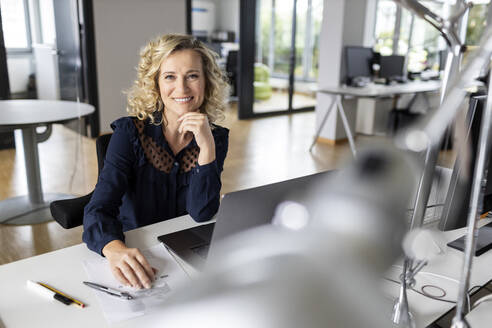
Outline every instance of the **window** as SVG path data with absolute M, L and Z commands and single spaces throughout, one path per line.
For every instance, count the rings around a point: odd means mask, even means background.
M 317 80 L 319 63 L 319 36 L 321 28 L 323 9 L 323 0 L 310 0 L 308 1 L 298 1 L 296 22 L 297 26 L 296 35 L 296 60 L 295 75 L 298 80 L 309 81 Z
M 437 70 L 439 69 L 439 51 L 447 48 L 439 32 L 427 22 L 419 18 L 415 18 L 410 48 L 408 54 L 408 70 L 411 71 L 418 72 L 427 68 Z M 434 12 L 442 16 L 444 8 L 443 4 L 432 2 L 425 2 L 424 5 Z
M 407 56 L 408 60 L 407 70 L 411 72 L 419 72 L 425 69 L 433 69 L 437 70 L 439 66 L 439 50 L 446 50 L 446 45 L 439 32 L 427 22 L 420 18 L 414 16 L 411 12 L 404 8 L 399 9 L 393 0 L 378 0 L 377 9 L 377 22 L 374 30 L 376 43 L 374 47 L 375 51 L 379 52 L 383 55 L 390 55 L 394 53 Z M 470 11 L 467 24 L 466 45 L 476 45 L 481 35 L 486 24 L 487 7 L 490 0 L 474 0 L 474 5 Z M 427 0 L 420 2 L 434 12 L 443 17 L 444 9 L 444 2 Z M 398 34 L 394 32 L 399 28 Z
M 473 46 L 477 45 L 484 29 L 486 25 L 487 11 L 489 1 L 485 1 L 485 4 L 482 0 L 480 3 L 475 3 L 471 9 L 469 14 L 466 37 L 466 44 Z
M 51 0 L 39 0 L 41 27 L 41 39 L 42 43 L 54 45 L 56 41 L 55 22 L 54 14 L 53 1 Z
M 390 0 L 379 0 L 377 6 L 377 13 L 375 31 L 375 38 L 376 42 L 374 48 L 375 51 L 381 53 L 381 55 L 391 55 L 393 52 L 393 41 L 395 28 L 397 7 L 396 3 Z
M 395 2 L 388 0 L 379 0 L 377 10 L 377 23 L 375 27 L 375 36 L 376 42 L 374 50 L 384 55 L 388 55 L 395 54 L 407 56 L 408 59 L 407 66 L 408 71 L 415 72 L 419 72 L 426 69 L 437 69 L 439 61 L 438 55 L 439 51 L 445 47 L 438 31 L 428 23 L 420 18 L 415 16 L 405 8 L 398 8 Z M 442 15 L 443 9 L 443 4 L 435 1 L 421 1 L 422 4 L 437 14 Z
M 27 5 L 27 0 L 0 0 L 0 4 L 2 19 L 5 44 L 7 51 L 20 51 L 30 51 L 31 47 L 31 38 L 29 26 L 29 21 Z
M 256 54 L 256 61 L 266 64 L 271 70 L 272 77 L 287 78 L 289 72 L 291 45 L 291 39 L 293 8 L 293 0 L 258 0 L 258 7 L 259 13 L 257 16 L 258 20 Z M 323 6 L 323 0 L 297 0 L 296 17 L 296 62 L 294 71 L 296 80 L 309 81 L 316 81 L 318 72 L 319 36 L 321 27 Z

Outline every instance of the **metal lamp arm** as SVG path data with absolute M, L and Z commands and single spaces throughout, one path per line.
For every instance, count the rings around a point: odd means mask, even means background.
M 464 5 L 458 13 L 449 18 L 447 22 L 440 16 L 433 12 L 425 6 L 420 3 L 416 0 L 393 0 L 397 3 L 406 8 L 436 28 L 443 37 L 450 48 L 452 48 L 457 45 L 463 45 L 458 36 L 455 32 L 453 27 L 459 22 L 462 17 L 473 5 L 472 3 L 466 3 L 465 1 L 461 1 Z
M 444 29 L 444 19 L 430 10 L 426 7 L 417 1 L 413 0 L 393 0 L 399 4 L 403 7 L 408 9 L 422 19 L 426 21 L 437 29 L 446 41 L 447 45 L 451 47 L 452 43 Z
M 488 25 L 485 30 L 480 41 L 477 52 L 474 53 L 461 72 L 459 79 L 453 82 L 448 95 L 438 110 L 431 112 L 427 120 L 407 133 L 399 136 L 401 141 L 405 144 L 405 148 L 415 151 L 419 151 L 428 146 L 439 143 L 440 139 L 448 125 L 453 121 L 460 109 L 461 104 L 466 95 L 466 87 L 470 85 L 484 68 L 489 65 L 492 51 L 492 25 Z

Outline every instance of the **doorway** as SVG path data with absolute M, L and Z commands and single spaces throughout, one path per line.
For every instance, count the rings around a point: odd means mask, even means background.
M 99 132 L 97 81 L 96 73 L 94 31 L 92 13 L 92 0 L 0 0 L 3 25 L 0 31 L 5 41 L 3 48 L 6 52 L 5 63 L 8 67 L 10 86 L 9 99 L 34 99 L 79 101 L 91 104 L 96 107 L 95 113 L 90 116 L 87 121 L 91 136 L 97 136 Z M 86 134 L 85 126 L 81 131 Z
M 240 21 L 240 53 L 239 118 L 246 118 L 278 114 L 286 114 L 300 111 L 313 110 L 316 103 L 315 93 L 317 88 L 319 41 L 323 7 L 323 0 L 257 0 L 253 1 L 241 0 Z

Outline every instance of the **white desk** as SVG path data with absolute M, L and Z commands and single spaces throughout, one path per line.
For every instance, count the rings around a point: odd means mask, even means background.
M 412 291 L 408 291 L 408 300 L 411 311 L 415 318 L 416 327 L 426 327 L 442 315 L 454 307 L 454 304 L 433 300 Z M 463 252 L 447 247 L 447 252 L 445 256 L 438 257 L 422 269 L 422 272 L 427 272 L 434 273 L 455 279 L 459 281 L 461 277 L 463 261 Z M 470 284 L 470 288 L 479 285 L 483 285 L 489 281 L 492 277 L 492 250 L 478 257 L 474 258 Z M 458 285 L 448 280 L 419 273 L 416 278 L 418 284 L 419 279 L 424 279 L 432 284 L 445 288 L 448 295 L 444 299 L 453 299 L 458 293 Z M 463 228 L 445 233 L 446 243 L 458 238 L 465 234 L 467 228 Z M 385 290 L 397 298 L 399 290 L 399 286 L 392 282 L 385 282 Z M 481 324 L 485 322 L 475 319 L 475 325 L 471 328 L 489 327 L 491 323 Z M 479 227 L 491 221 L 489 219 L 479 221 Z M 472 316 L 473 312 L 468 315 Z M 401 269 L 397 271 L 401 273 Z
M 51 220 L 51 214 L 45 210 L 49 206 L 50 202 L 68 196 L 61 194 L 43 194 L 42 187 L 37 143 L 47 140 L 51 133 L 51 123 L 62 123 L 72 120 L 81 118 L 94 112 L 94 106 L 88 104 L 69 101 L 41 100 L 8 100 L 0 102 L 0 131 L 10 131 L 21 128 L 24 148 L 24 157 L 28 189 L 28 196 L 15 197 L 0 201 L 0 223 L 21 224 L 37 223 Z M 40 126 L 46 126 L 46 131 L 39 135 L 35 128 Z
M 91 251 L 83 244 L 0 266 L 0 327 L 74 327 L 108 327 L 107 323 L 96 299 L 95 292 L 82 284 L 87 277 L 81 261 L 99 258 L 97 254 Z M 125 233 L 128 245 L 145 249 L 157 244 L 157 236 L 163 234 L 185 229 L 197 225 L 188 215 L 178 218 L 144 227 Z M 410 307 L 416 317 L 417 327 L 424 327 L 450 309 L 454 305 L 432 300 L 410 291 L 409 296 Z M 87 304 L 86 308 L 82 309 L 75 306 L 67 306 L 56 301 L 49 301 L 27 290 L 26 283 L 28 279 L 48 283 Z M 424 268 L 424 271 L 435 272 L 459 279 L 461 273 L 462 253 L 453 249 L 448 249 L 448 253 L 443 259 Z M 492 276 L 492 251 L 475 258 L 471 286 L 485 284 Z M 135 327 L 145 317 L 138 317 L 128 321 L 120 322 L 112 327 Z M 446 238 L 450 241 L 464 234 L 464 228 L 456 231 L 446 233 Z M 477 324 L 483 322 L 479 312 L 473 317 L 473 311 L 470 315 L 475 321 L 475 327 L 488 327 L 489 322 L 481 326 Z M 398 295 L 399 286 L 388 281 L 387 286 L 394 296 Z M 479 307 L 484 308 L 489 304 L 485 303 Z M 439 284 L 439 278 L 435 278 L 436 284 Z
M 349 141 L 352 152 L 355 156 L 356 153 L 355 146 L 353 139 L 353 134 L 350 129 L 346 114 L 342 104 L 342 99 L 345 97 L 366 98 L 370 98 L 374 99 L 381 98 L 395 97 L 406 94 L 420 94 L 430 92 L 436 92 L 440 90 L 441 86 L 441 81 L 414 81 L 409 83 L 386 85 L 372 83 L 364 87 L 336 86 L 319 89 L 317 93 L 333 95 L 334 97 L 323 117 L 309 149 L 311 151 L 319 136 L 330 114 L 335 107 L 337 108 L 341 117 L 343 125 Z
M 84 243 L 38 256 L 0 266 L 0 328 L 23 327 L 109 327 L 100 308 L 94 291 L 81 283 L 87 278 L 82 261 L 101 257 L 88 249 Z M 147 226 L 125 233 L 127 245 L 144 249 L 158 244 L 157 236 L 199 225 L 188 216 L 178 218 Z M 45 282 L 89 305 L 82 309 L 76 306 L 67 306 L 54 300 L 50 301 L 38 295 L 27 289 L 25 281 L 30 280 Z M 133 327 L 125 321 L 111 327 Z M 139 322 L 137 317 L 132 323 Z
M 372 83 L 364 87 L 360 87 L 340 86 L 320 89 L 319 92 L 338 95 L 349 96 L 364 98 L 375 98 L 392 97 L 397 95 L 421 93 L 424 92 L 435 92 L 440 90 L 441 85 L 440 81 L 415 81 L 407 83 L 385 85 L 383 84 L 376 84 Z

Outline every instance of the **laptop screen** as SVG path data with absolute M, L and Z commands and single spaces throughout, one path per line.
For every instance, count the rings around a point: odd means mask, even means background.
M 213 256 L 215 244 L 221 239 L 254 227 L 266 224 L 270 224 L 274 216 L 277 205 L 288 200 L 304 203 L 306 199 L 306 193 L 313 188 L 315 184 L 324 178 L 330 172 L 323 172 L 276 183 L 226 194 L 222 199 L 219 210 L 216 216 L 216 223 L 211 223 L 158 237 L 159 241 L 163 242 L 170 250 L 187 262 L 198 268 L 202 267 L 204 258 L 208 256 Z

